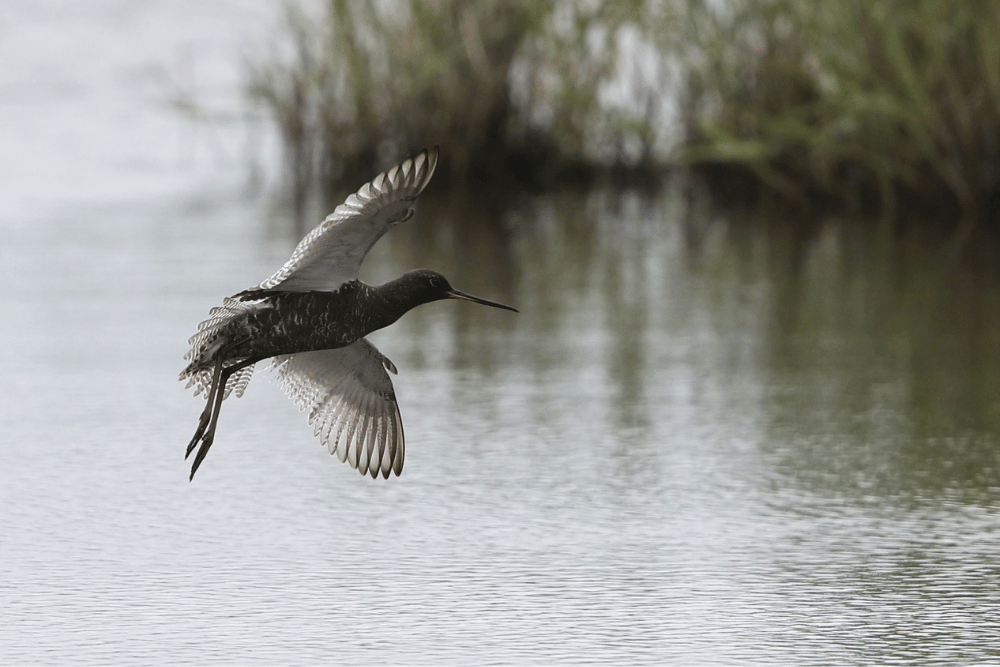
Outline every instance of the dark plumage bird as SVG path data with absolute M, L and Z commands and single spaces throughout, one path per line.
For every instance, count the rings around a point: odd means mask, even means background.
M 197 394 L 207 394 L 207 403 L 184 458 L 197 449 L 191 470 L 192 479 L 213 443 L 222 401 L 234 391 L 241 397 L 256 363 L 270 358 L 287 393 L 302 408 L 310 408 L 309 421 L 321 443 L 363 474 L 399 475 L 404 462 L 404 443 L 402 423 L 388 372 L 396 374 L 396 367 L 363 337 L 387 326 L 418 305 L 445 299 L 461 299 L 518 312 L 513 308 L 455 290 L 443 275 L 427 269 L 412 270 L 377 288 L 358 281 L 359 269 L 368 251 L 391 227 L 409 220 L 414 214 L 413 204 L 428 183 L 436 167 L 438 152 L 436 146 L 382 173 L 351 196 L 301 241 L 283 267 L 260 285 L 225 299 L 199 326 L 185 359 L 190 362 L 180 375 Z

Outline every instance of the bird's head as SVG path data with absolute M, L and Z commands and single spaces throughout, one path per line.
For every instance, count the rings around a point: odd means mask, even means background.
M 515 308 L 485 299 L 454 289 L 443 275 L 435 271 L 427 269 L 416 269 L 406 273 L 396 281 L 401 292 L 405 293 L 407 299 L 412 300 L 413 305 L 447 299 L 461 299 L 488 306 L 518 312 Z

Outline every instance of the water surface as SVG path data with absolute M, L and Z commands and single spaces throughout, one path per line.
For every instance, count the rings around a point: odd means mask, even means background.
M 134 172 L 102 152 L 94 182 L 109 183 L 106 195 L 47 200 L 38 207 L 11 192 L 3 217 L 0 365 L 4 407 L 0 412 L 0 662 L 7 664 L 151 663 L 202 664 L 426 664 L 602 662 L 660 664 L 968 663 L 1000 660 L 1000 541 L 998 443 L 1000 420 L 1000 282 L 988 269 L 958 269 L 941 260 L 944 236 L 894 233 L 838 218 L 807 228 L 780 218 L 751 219 L 716 212 L 678 184 L 653 197 L 634 192 L 564 192 L 506 202 L 452 199 L 433 187 L 413 222 L 386 237 L 370 256 L 362 277 L 377 283 L 419 265 L 441 270 L 458 288 L 518 306 L 519 316 L 459 302 L 424 305 L 372 340 L 401 370 L 394 380 L 408 437 L 405 474 L 388 481 L 365 479 L 318 447 L 305 420 L 261 368 L 243 399 L 226 401 L 215 446 L 192 484 L 182 457 L 202 406 L 176 381 L 188 337 L 218 299 L 259 282 L 284 261 L 294 242 L 287 213 L 218 175 L 207 184 L 190 182 L 173 156 L 151 160 L 170 185 L 126 197 Z M 151 141 L 160 134 L 152 108 L 138 104 L 132 118 Z M 1 105 L 8 119 L 26 115 Z

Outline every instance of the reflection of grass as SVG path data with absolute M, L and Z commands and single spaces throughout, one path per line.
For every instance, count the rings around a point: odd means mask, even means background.
M 815 238 L 790 251 L 796 260 L 768 256 L 768 326 L 760 364 L 770 389 L 764 400 L 771 452 L 798 484 L 815 492 L 865 496 L 966 498 L 974 502 L 993 498 L 1000 475 L 997 455 L 1000 438 L 1000 407 L 994 390 L 1000 374 L 997 327 L 1000 317 L 1000 297 L 994 273 L 972 263 L 956 269 L 939 255 L 940 238 L 925 233 L 900 240 L 880 238 L 879 231 L 846 221 L 828 220 Z
M 590 388 L 570 393 L 571 400 L 600 395 L 615 451 L 635 455 L 646 447 L 662 448 L 657 456 L 674 456 L 672 449 L 697 433 L 706 446 L 759 448 L 765 480 L 793 492 L 862 502 L 947 498 L 994 503 L 1000 478 L 1000 295 L 994 263 L 953 266 L 939 253 L 944 234 L 913 233 L 897 238 L 859 220 L 830 218 L 814 228 L 790 219 L 730 219 L 687 199 L 691 194 L 678 187 L 671 195 L 648 199 L 633 192 L 563 190 L 522 202 L 522 208 L 508 219 L 514 231 L 511 243 L 516 288 L 510 297 L 523 311 L 514 325 L 520 334 L 499 336 L 518 348 L 521 381 L 535 384 L 542 422 L 577 419 L 584 413 L 558 410 L 559 385 Z M 491 249 L 482 247 L 468 266 L 488 266 Z M 452 256 L 466 257 L 470 246 L 453 246 Z M 461 282 L 472 281 L 480 269 L 473 267 Z M 449 225 L 469 225 L 466 218 L 454 217 Z
M 819 4 L 798 0 L 737 0 L 728 4 L 733 13 L 722 18 L 707 9 L 692 9 L 688 26 L 702 62 L 689 79 L 687 160 L 744 165 L 762 182 L 796 199 L 828 199 L 835 204 L 877 204 L 890 216 L 901 199 L 938 212 L 957 211 L 970 220 L 981 216 L 1000 189 L 1000 121 L 1000 2 L 993 0 L 838 0 Z

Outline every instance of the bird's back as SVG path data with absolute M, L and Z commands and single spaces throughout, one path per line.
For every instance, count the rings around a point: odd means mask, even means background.
M 226 299 L 222 307 L 213 310 L 212 316 L 199 327 L 199 332 L 190 339 L 191 349 L 185 357 L 190 362 L 180 376 L 198 387 L 196 395 L 211 381 L 211 372 L 221 355 L 224 366 L 310 351 L 340 348 L 353 343 L 364 336 L 395 321 L 403 311 L 403 307 L 388 301 L 379 294 L 379 290 L 358 281 L 350 281 L 333 292 L 273 292 L 251 291 Z

